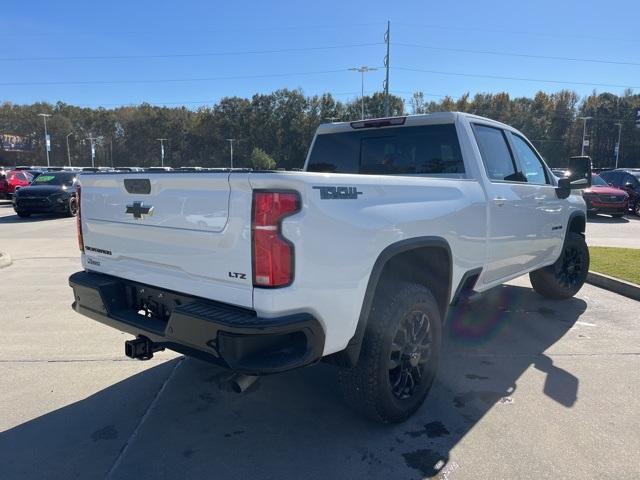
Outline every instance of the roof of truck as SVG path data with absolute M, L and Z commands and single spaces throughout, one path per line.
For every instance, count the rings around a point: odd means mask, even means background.
M 437 112 L 427 114 L 411 115 L 383 118 L 377 118 L 346 122 L 337 122 L 321 124 L 318 128 L 317 133 L 319 134 L 336 133 L 366 128 L 405 126 L 415 126 L 431 124 L 448 123 L 453 123 L 459 117 L 478 120 L 504 128 L 513 129 L 512 127 L 502 123 L 485 117 L 463 112 Z

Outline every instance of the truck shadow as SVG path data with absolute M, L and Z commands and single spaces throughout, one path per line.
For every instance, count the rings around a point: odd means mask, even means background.
M 459 306 L 450 312 L 445 338 L 445 353 L 439 378 L 423 408 L 411 419 L 402 425 L 382 426 L 365 421 L 344 406 L 336 385 L 335 370 L 326 364 L 262 379 L 241 396 L 218 388 L 228 373 L 194 359 L 174 360 L 155 366 L 77 402 L 0 433 L 0 461 L 5 479 L 43 477 L 51 479 L 104 477 L 110 470 L 112 478 L 217 478 L 221 479 L 270 478 L 416 478 L 443 476 L 456 465 L 449 459 L 451 450 L 494 408 L 519 408 L 514 401 L 518 379 L 531 366 L 546 375 L 544 388 L 536 394 L 535 403 L 547 397 L 569 409 L 577 402 L 579 379 L 555 365 L 545 351 L 562 337 L 586 309 L 586 303 L 578 298 L 556 303 L 544 300 L 527 288 L 502 285 L 473 304 Z M 164 380 L 165 386 L 150 410 L 149 406 Z

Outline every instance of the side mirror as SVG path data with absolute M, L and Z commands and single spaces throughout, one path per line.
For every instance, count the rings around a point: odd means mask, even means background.
M 634 186 L 632 182 L 626 182 L 624 186 L 626 188 L 633 188 Z
M 575 156 L 570 158 L 568 168 L 570 172 L 568 179 L 570 182 L 570 189 L 585 189 L 591 187 L 592 173 L 591 160 L 589 156 Z
M 571 183 L 569 179 L 565 177 L 558 179 L 556 191 L 557 197 L 560 199 L 565 199 L 569 197 L 571 190 Z

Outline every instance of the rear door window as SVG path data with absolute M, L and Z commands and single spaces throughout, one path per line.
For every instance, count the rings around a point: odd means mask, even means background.
M 522 182 L 527 179 L 518 171 L 512 154 L 503 130 L 498 128 L 478 124 L 474 124 L 473 128 L 485 168 L 488 176 L 491 180 L 498 181 L 513 181 Z
M 351 173 L 389 175 L 435 175 L 464 177 L 465 168 L 454 124 L 446 124 L 347 132 L 334 134 L 317 135 L 309 160 L 308 171 L 339 173 Z

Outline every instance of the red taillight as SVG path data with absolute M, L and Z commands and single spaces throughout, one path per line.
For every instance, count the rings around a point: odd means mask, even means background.
M 77 185 L 76 190 L 77 213 L 76 217 L 77 225 L 77 233 L 79 248 L 81 252 L 84 252 L 84 246 L 82 230 L 81 213 L 81 189 L 80 185 Z
M 300 201 L 298 193 L 294 191 L 254 191 L 253 198 L 252 246 L 253 254 L 253 284 L 257 287 L 281 287 L 289 285 L 293 281 L 294 267 L 294 246 L 281 234 L 281 223 L 282 219 L 300 210 Z

